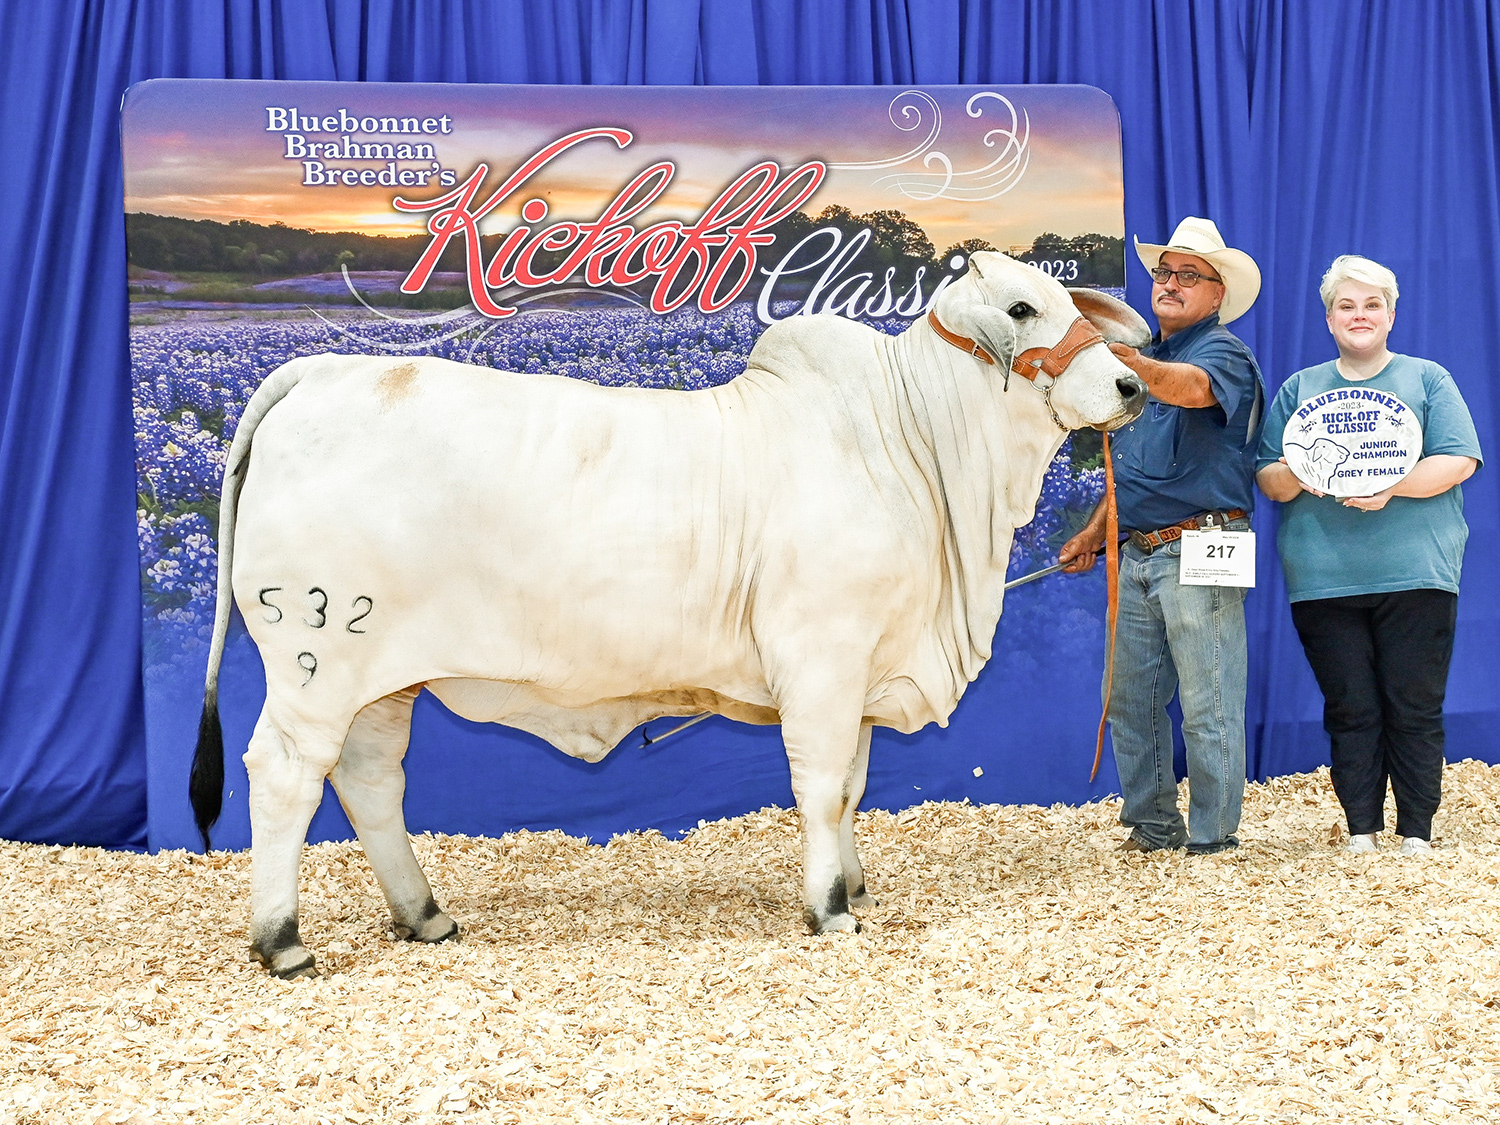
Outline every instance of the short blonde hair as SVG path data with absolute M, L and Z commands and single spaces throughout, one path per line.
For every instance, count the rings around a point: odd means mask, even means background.
M 1394 311 L 1399 293 L 1396 277 L 1390 269 L 1370 259 L 1357 255 L 1342 255 L 1334 259 L 1321 281 L 1320 294 L 1326 311 L 1330 311 L 1339 286 L 1349 281 L 1365 284 L 1381 290 L 1388 309 Z

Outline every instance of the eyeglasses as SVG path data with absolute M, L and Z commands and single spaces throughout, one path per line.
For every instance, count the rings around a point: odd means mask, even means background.
M 1190 267 L 1177 270 L 1173 270 L 1163 266 L 1159 266 L 1149 271 L 1153 279 L 1157 284 L 1166 284 L 1171 277 L 1175 275 L 1180 286 L 1184 288 L 1193 288 L 1201 280 L 1223 284 L 1222 279 L 1202 274 Z

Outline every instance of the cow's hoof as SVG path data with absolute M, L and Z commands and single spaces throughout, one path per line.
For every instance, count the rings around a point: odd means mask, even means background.
M 287 980 L 305 977 L 316 977 L 315 956 L 304 946 L 299 945 L 285 948 L 269 954 L 253 949 L 252 954 L 256 960 L 260 961 L 272 976 Z
M 879 906 L 878 900 L 868 893 L 865 887 L 861 886 L 849 899 L 849 905 L 854 908 L 866 909 Z
M 439 911 L 424 920 L 413 925 L 393 923 L 393 931 L 400 940 L 428 943 L 437 943 L 457 938 L 459 934 L 459 925 L 446 913 Z
M 286 921 L 273 929 L 259 931 L 262 936 L 254 939 L 251 944 L 251 956 L 265 967 L 271 975 L 283 979 L 316 975 L 314 956 L 301 941 L 295 919 Z
M 861 930 L 860 924 L 851 913 L 835 914 L 820 918 L 813 911 L 805 911 L 804 918 L 810 932 L 817 934 L 840 933 L 840 932 L 857 933 Z

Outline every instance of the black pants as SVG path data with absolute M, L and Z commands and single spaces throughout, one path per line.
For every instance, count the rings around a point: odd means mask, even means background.
M 1444 590 L 1418 589 L 1296 602 L 1291 605 L 1294 623 L 1325 700 L 1324 726 L 1331 739 L 1332 781 L 1352 835 L 1382 831 L 1386 785 L 1389 778 L 1398 811 L 1397 834 L 1430 840 L 1432 818 L 1440 802 L 1444 751 L 1443 706 L 1456 622 L 1457 596 Z

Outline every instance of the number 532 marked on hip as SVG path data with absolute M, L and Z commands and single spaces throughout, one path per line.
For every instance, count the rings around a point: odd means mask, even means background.
M 1181 541 L 1179 582 L 1183 584 L 1255 587 L 1255 533 L 1250 531 L 1184 531 Z

